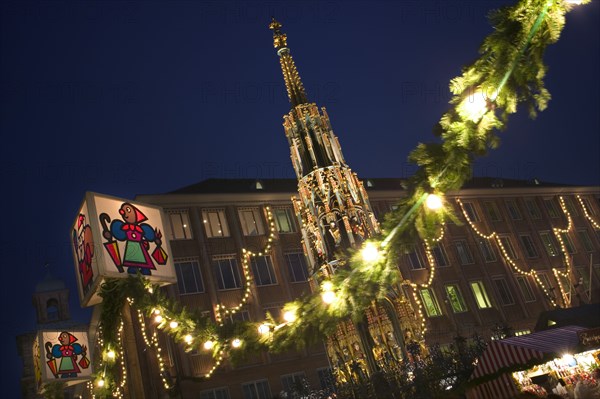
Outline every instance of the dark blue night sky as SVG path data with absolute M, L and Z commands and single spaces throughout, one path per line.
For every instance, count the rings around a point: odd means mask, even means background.
M 405 159 L 419 141 L 433 141 L 432 128 L 447 108 L 449 80 L 460 74 L 461 67 L 475 59 L 480 42 L 492 30 L 485 17 L 488 11 L 513 1 L 324 1 L 292 2 L 116 1 L 54 2 L 3 1 L 0 8 L 1 133 L 2 228 L 0 250 L 4 272 L 2 334 L 4 345 L 1 375 L 5 397 L 18 397 L 18 381 L 21 371 L 16 354 L 15 335 L 35 328 L 31 294 L 44 275 L 43 265 L 48 262 L 53 273 L 71 286 L 72 317 L 87 322 L 90 312 L 79 308 L 69 242 L 69 228 L 86 190 L 132 199 L 136 194 L 167 192 L 210 177 L 239 178 L 257 177 L 268 178 L 294 177 L 281 121 L 289 107 L 268 24 L 273 14 L 281 23 L 310 99 L 327 108 L 349 164 L 362 177 L 409 177 L 415 169 Z M 561 39 L 549 48 L 545 57 L 549 70 L 545 81 L 553 97 L 547 110 L 531 121 L 524 109 L 510 119 L 499 149 L 477 162 L 473 174 L 585 185 L 600 185 L 599 69 L 600 3 L 595 0 L 570 12 Z

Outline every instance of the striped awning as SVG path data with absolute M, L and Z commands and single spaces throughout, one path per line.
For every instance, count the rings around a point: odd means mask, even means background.
M 491 342 L 483 353 L 478 359 L 477 365 L 470 379 L 472 380 L 487 376 L 497 375 L 497 378 L 473 388 L 477 395 L 470 397 L 498 399 L 511 396 L 516 392 L 516 388 L 512 382 L 509 374 L 497 374 L 503 370 L 512 369 L 516 371 L 532 365 L 541 363 L 550 355 L 561 356 L 576 349 L 579 343 L 578 333 L 587 329 L 576 325 L 537 332 L 526 335 Z M 525 366 L 519 369 L 519 365 Z
M 578 333 L 586 330 L 586 328 L 577 326 L 569 326 L 565 327 L 542 331 L 520 336 L 491 342 L 484 353 L 480 357 L 471 379 L 477 378 L 495 373 L 501 369 L 518 365 L 525 365 L 530 364 L 537 359 L 541 361 L 545 357 L 549 354 L 560 356 L 577 348 L 579 342 Z

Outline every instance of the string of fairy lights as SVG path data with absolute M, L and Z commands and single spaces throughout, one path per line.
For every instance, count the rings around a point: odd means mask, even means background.
M 321 282 L 319 290 L 312 295 L 332 311 L 319 314 L 331 317 L 334 310 L 338 311 L 343 299 L 346 303 L 353 300 L 344 296 L 349 292 L 345 283 L 357 276 L 364 276 L 364 270 L 370 267 L 390 267 L 382 259 L 387 246 L 412 218 L 417 213 L 415 225 L 429 215 L 442 215 L 444 210 L 443 194 L 453 185 L 446 182 L 449 174 L 466 173 L 462 170 L 449 167 L 455 161 L 451 153 L 442 158 L 429 154 L 432 160 L 441 164 L 439 169 L 433 168 L 426 170 L 421 182 L 417 181 L 414 200 L 408 210 L 401 208 L 402 216 L 399 222 L 381 242 L 366 240 L 361 251 L 362 261 L 354 265 L 350 260 L 350 272 L 340 284 L 335 283 L 332 277 Z M 442 128 L 452 130 L 452 122 L 464 127 L 464 137 L 454 131 L 442 136 L 443 140 L 454 140 L 448 151 L 475 153 L 475 149 L 463 143 L 472 139 L 468 136 L 476 131 L 480 135 L 474 138 L 483 142 L 490 139 L 479 140 L 492 129 L 502 125 L 494 116 L 496 106 L 508 108 L 510 96 L 503 97 L 501 91 L 512 92 L 505 86 L 511 74 L 520 67 L 518 62 L 546 17 L 555 18 L 561 14 L 550 8 L 558 2 L 548 1 L 534 11 L 531 24 L 524 24 L 529 30 L 498 85 L 498 80 L 490 79 L 491 83 L 483 81 L 476 87 L 470 87 L 458 93 L 453 89 L 458 120 L 441 118 L 449 123 Z M 230 350 L 241 348 L 244 344 L 240 337 L 222 338 L 214 331 L 203 330 L 197 326 L 195 319 L 176 312 L 167 301 L 153 303 L 151 309 L 130 299 L 129 304 L 136 307 L 144 343 L 154 349 L 164 388 L 168 390 L 172 387 L 168 378 L 158 335 L 159 329 L 183 344 L 186 350 L 197 349 L 201 343 L 204 350 L 212 353 L 213 365 L 204 376 L 208 379 L 228 356 Z M 87 386 L 91 389 L 100 388 L 105 396 L 123 398 L 127 379 L 125 356 L 123 345 L 123 321 L 121 320 L 115 342 L 107 343 L 102 336 L 102 325 L 99 329 L 98 344 L 102 351 L 94 383 Z M 229 318 L 242 310 L 248 303 L 252 294 L 251 262 L 253 257 L 265 256 L 271 252 L 275 233 L 275 225 L 270 207 L 266 205 L 265 212 L 268 220 L 269 232 L 263 251 L 254 252 L 244 248 L 241 255 L 244 287 L 240 301 L 231 307 L 223 303 L 215 304 L 215 316 L 218 326 L 222 327 Z M 418 289 L 431 287 L 436 276 L 436 262 L 432 250 L 433 245 L 443 239 L 445 230 L 444 217 L 437 217 L 439 233 L 434 239 L 420 234 L 424 242 L 426 257 L 429 264 L 429 274 L 425 283 L 415 283 L 408 280 L 396 281 L 412 288 L 412 294 L 423 334 L 427 327 L 423 303 L 418 294 Z M 552 231 L 559 242 L 565 265 L 565 271 L 553 268 L 565 305 L 570 307 L 570 299 L 560 277 L 568 279 L 572 271 L 572 264 L 563 235 L 573 231 L 573 221 L 562 196 L 558 200 L 568 222 L 566 228 L 553 227 Z M 526 271 L 516 263 L 503 243 L 497 232 L 483 233 L 468 216 L 461 200 L 456 198 L 469 225 L 479 237 L 496 243 L 506 263 L 520 274 L 533 277 L 554 306 L 557 306 L 535 270 Z M 299 321 L 297 301 L 284 305 L 283 321 L 279 323 L 270 320 L 261 322 L 256 327 L 260 337 L 267 342 L 272 338 L 273 333 Z M 600 225 L 590 214 L 582 198 L 577 196 L 586 218 L 598 230 Z M 113 375 L 116 360 L 119 359 L 120 379 Z M 146 294 L 152 294 L 155 288 L 145 280 Z M 539 47 L 553 42 L 546 38 Z M 148 325 L 153 326 L 152 334 L 147 334 Z M 516 112 L 516 100 L 509 113 Z M 340 321 L 345 317 L 338 312 L 336 316 Z M 485 97 L 484 92 L 492 92 L 492 96 Z M 463 176 L 457 179 L 454 175 L 454 181 L 462 181 Z M 474 82 L 464 77 L 465 82 Z M 429 164 L 416 162 L 421 166 Z M 424 149 L 421 155 L 428 154 Z M 149 324 L 146 317 L 152 318 Z M 552 25 L 561 28 L 561 24 Z M 423 205 L 425 212 L 420 211 Z

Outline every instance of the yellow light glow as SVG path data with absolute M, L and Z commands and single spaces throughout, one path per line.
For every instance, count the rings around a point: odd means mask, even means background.
M 569 364 L 571 364 L 576 359 L 570 354 L 564 354 L 561 359 L 564 363 Z
M 214 346 L 214 342 L 210 340 L 204 342 L 203 346 L 205 350 L 211 350 Z
M 368 241 L 361 251 L 361 255 L 363 260 L 366 262 L 370 263 L 376 261 L 379 257 L 379 251 L 375 244 L 372 243 Z
M 238 348 L 242 345 L 242 341 L 241 340 L 236 338 L 232 342 L 232 347 L 234 348 Z
M 286 322 L 291 323 L 295 321 L 297 317 L 295 311 L 289 310 L 284 313 L 283 317 Z
M 322 285 L 322 290 L 325 292 L 333 291 L 333 283 L 330 281 L 325 281 Z
M 189 344 L 193 341 L 193 337 L 189 334 L 188 334 L 184 336 L 184 341 Z
M 161 313 L 159 309 L 155 309 L 154 308 L 153 313 L 157 315 Z
M 479 121 L 488 110 L 487 98 L 485 94 L 478 90 L 473 93 L 469 95 L 464 99 L 460 105 L 459 110 L 466 117 L 471 120 L 475 122 Z
M 178 322 L 176 321 L 171 321 L 169 325 L 171 326 L 169 327 L 173 329 L 178 327 Z
M 439 196 L 435 194 L 429 194 L 426 199 L 426 205 L 428 209 L 433 210 L 437 210 L 443 207 L 442 198 Z
M 114 351 L 113 350 L 109 350 L 107 353 L 107 357 L 110 359 L 114 359 L 116 355 Z
M 97 386 L 99 387 L 103 387 L 105 385 L 105 381 L 102 379 L 101 379 L 97 381 Z
M 574 5 L 581 5 L 583 1 L 581 0 L 565 0 L 566 3 Z
M 270 328 L 269 325 L 265 324 L 261 324 L 258 328 L 258 330 L 259 334 L 264 335 L 268 334 L 270 332 Z
M 336 294 L 332 291 L 326 291 L 321 294 L 323 302 L 327 304 L 332 304 L 337 299 Z
M 163 321 L 163 317 L 160 315 L 156 315 L 154 319 L 155 321 L 155 322 L 159 323 Z

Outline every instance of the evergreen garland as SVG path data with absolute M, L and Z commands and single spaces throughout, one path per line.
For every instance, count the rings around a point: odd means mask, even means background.
M 164 319 L 156 326 L 189 348 L 197 348 L 207 340 L 214 340 L 213 357 L 224 356 L 235 362 L 241 360 L 249 353 L 265 349 L 278 352 L 319 342 L 336 331 L 338 323 L 349 318 L 360 322 L 369 307 L 387 294 L 390 287 L 410 283 L 402 280 L 397 265 L 397 256 L 418 239 L 430 240 L 437 236 L 446 220 L 457 218 L 445 209 L 433 212 L 421 206 L 429 193 L 443 194 L 460 188 L 471 176 L 471 169 L 474 159 L 497 147 L 501 141 L 495 132 L 505 128 L 509 115 L 515 113 L 520 104 L 525 105 L 532 118 L 545 109 L 551 97 L 543 82 L 546 70 L 542 57 L 547 46 L 557 41 L 565 23 L 565 14 L 571 5 L 559 0 L 521 0 L 516 5 L 493 11 L 489 17 L 495 29 L 483 42 L 479 50 L 480 56 L 475 62 L 463 68 L 462 75 L 452 79 L 449 86 L 452 93 L 451 108 L 441 118 L 433 130 L 442 142 L 419 143 L 408 159 L 418 165 L 418 170 L 409 181 L 408 195 L 386 219 L 384 225 L 388 235 L 384 241 L 370 241 L 371 245 L 384 246 L 385 251 L 377 261 L 364 262 L 357 252 L 344 257 L 347 261 L 331 278 L 332 302 L 326 305 L 321 296 L 326 289 L 308 295 L 285 305 L 284 310 L 294 312 L 298 319 L 281 324 L 268 315 L 269 334 L 257 333 L 258 324 L 245 322 L 216 324 L 208 318 L 188 311 L 177 302 L 167 298 L 158 287 L 153 287 L 141 276 L 108 281 L 102 287 L 100 294 L 103 298 L 100 324 L 103 334 L 103 354 L 109 348 L 118 348 L 118 330 L 126 302 L 150 316 L 157 308 Z M 96 378 L 105 378 L 107 385 L 96 392 L 99 397 L 111 396 L 117 384 L 118 367 L 114 361 L 96 369 Z M 485 106 L 473 111 L 468 103 L 478 101 L 478 96 L 484 96 Z M 236 337 L 244 342 L 238 351 L 231 349 L 230 343 Z M 177 328 L 169 327 L 169 320 L 177 320 Z M 193 336 L 193 343 L 185 338 L 189 335 Z

